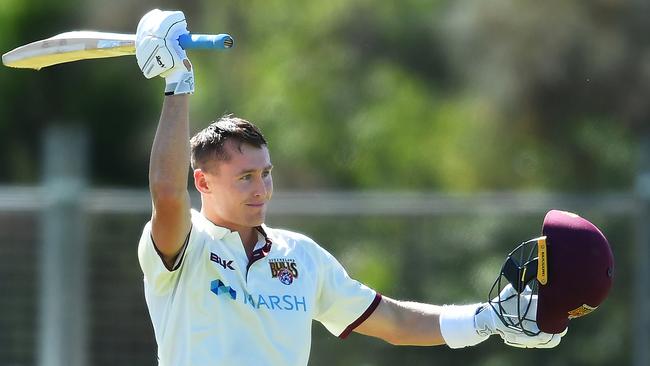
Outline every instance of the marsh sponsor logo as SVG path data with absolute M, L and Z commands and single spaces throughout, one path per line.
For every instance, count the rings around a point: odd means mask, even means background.
M 307 304 L 304 296 L 286 295 L 265 295 L 261 294 L 255 295 L 244 293 L 244 303 L 249 305 L 255 309 L 279 310 L 288 311 L 298 311 L 307 312 Z
M 221 298 L 227 298 L 236 302 L 241 302 L 245 305 L 250 306 L 255 310 L 307 312 L 307 302 L 305 296 L 300 296 L 285 294 L 250 294 L 244 291 L 239 291 L 242 296 L 237 296 L 238 291 L 227 285 L 218 278 L 210 282 L 210 291 Z

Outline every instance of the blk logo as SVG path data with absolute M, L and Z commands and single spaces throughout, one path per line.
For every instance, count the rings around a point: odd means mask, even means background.
M 233 265 L 232 267 L 233 261 L 234 260 L 225 260 L 221 258 L 215 253 L 210 252 L 210 260 L 220 265 L 225 269 L 235 270 L 234 269 Z
M 164 68 L 165 66 L 161 59 L 161 56 L 157 55 L 159 56 L 156 56 L 156 60 L 159 66 Z

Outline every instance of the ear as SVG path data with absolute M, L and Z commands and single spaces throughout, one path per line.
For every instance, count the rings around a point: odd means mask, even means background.
M 193 171 L 194 183 L 196 188 L 199 192 L 207 194 L 212 192 L 209 184 L 207 180 L 206 174 L 200 169 L 196 169 Z

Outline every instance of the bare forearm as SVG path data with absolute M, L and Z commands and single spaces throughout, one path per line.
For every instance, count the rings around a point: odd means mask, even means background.
M 190 202 L 187 184 L 190 156 L 188 99 L 187 95 L 165 97 L 164 103 L 151 154 L 149 176 L 153 206 L 152 219 L 152 235 L 156 246 L 169 266 L 180 251 L 190 229 Z
M 439 321 L 439 317 L 442 307 L 437 305 L 400 301 L 398 303 L 404 310 L 401 318 L 403 334 L 397 344 L 406 345 L 440 345 L 445 343 L 440 332 Z
M 187 191 L 187 181 L 190 158 L 188 96 L 184 95 L 165 97 L 162 111 L 152 148 L 150 162 L 149 175 L 150 188 L 155 201 L 157 195 L 169 195 L 182 194 Z
M 355 332 L 380 338 L 394 345 L 413 345 L 428 346 L 445 344 L 440 332 L 439 323 L 440 306 L 420 303 L 394 300 L 384 296 L 381 303 L 371 316 L 355 330 Z

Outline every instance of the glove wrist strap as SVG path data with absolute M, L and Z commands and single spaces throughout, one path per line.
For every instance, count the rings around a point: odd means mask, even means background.
M 439 319 L 441 333 L 447 345 L 451 348 L 461 348 L 475 345 L 486 340 L 489 336 L 485 334 L 479 334 L 476 329 L 475 320 L 475 315 L 478 309 L 482 307 L 482 304 L 473 304 L 471 305 L 445 305 L 442 309 Z
M 169 75 L 165 79 L 166 85 L 164 94 L 167 95 L 194 94 L 194 76 L 192 71 L 179 70 Z

